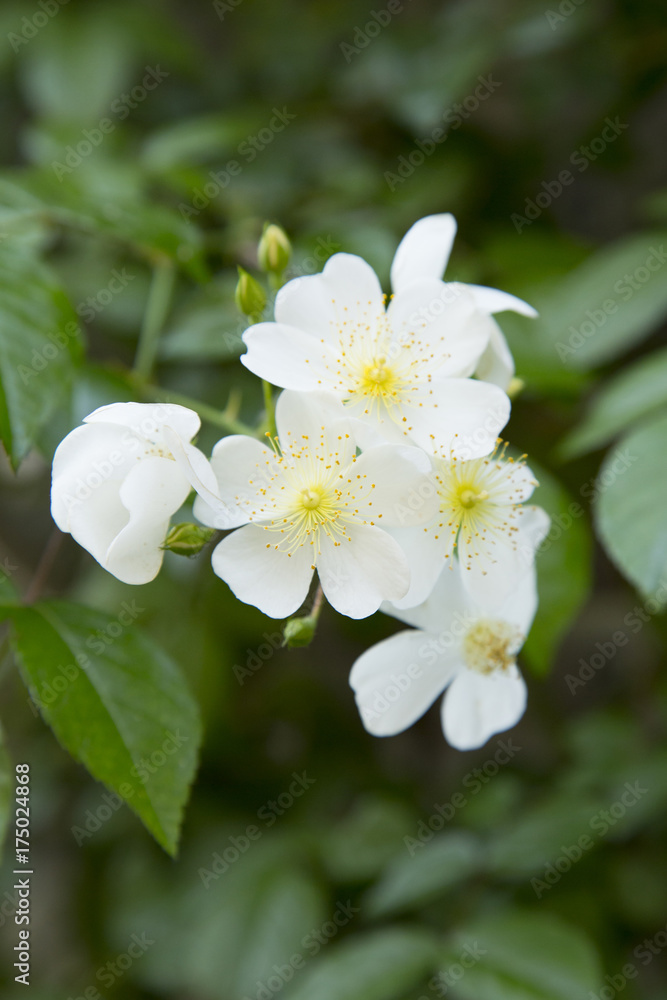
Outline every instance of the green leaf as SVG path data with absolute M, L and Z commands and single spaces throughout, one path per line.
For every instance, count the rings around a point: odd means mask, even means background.
M 366 898 L 368 912 L 372 917 L 382 916 L 416 906 L 441 896 L 480 870 L 484 861 L 479 841 L 470 834 L 462 832 L 445 833 L 422 846 L 420 845 L 411 856 L 407 851 L 392 862 L 378 884 L 369 892 Z
M 488 852 L 488 864 L 490 869 L 502 876 L 526 878 L 533 875 L 542 875 L 546 866 L 559 858 L 563 852 L 563 845 L 575 845 L 582 834 L 586 834 L 593 844 L 596 839 L 589 822 L 605 803 L 586 792 L 575 794 L 570 788 L 556 792 L 548 799 L 520 812 L 519 817 L 496 831 Z
M 166 256 L 197 280 L 208 281 L 208 271 L 204 256 L 202 234 L 197 226 L 176 209 L 149 200 L 144 190 L 145 182 L 132 163 L 125 161 L 89 160 L 72 169 L 59 181 L 52 168 L 37 168 L 17 174 L 7 174 L 0 178 L 0 200 L 7 209 L 23 209 L 23 213 L 38 213 L 53 226 L 59 225 L 97 237 L 106 236 L 109 242 L 128 246 L 136 253 L 153 263 L 162 256 Z M 30 205 L 26 204 L 28 195 L 32 198 Z
M 84 418 L 101 406 L 117 402 L 128 402 L 136 399 L 136 391 L 121 373 L 108 370 L 98 365 L 84 363 L 78 371 L 71 395 L 71 405 L 60 410 L 43 430 L 38 439 L 38 446 L 44 455 L 52 456 L 59 444 L 72 428 L 83 422 Z
M 200 997 L 256 998 L 260 985 L 277 974 L 273 965 L 291 970 L 296 981 L 320 944 L 314 935 L 338 910 L 325 904 L 322 890 L 304 864 L 303 841 L 287 832 L 268 829 L 255 813 L 223 827 L 219 823 L 190 842 L 178 866 L 166 880 L 160 858 L 128 856 L 120 880 L 114 885 L 115 903 L 111 908 L 116 920 L 115 936 L 121 943 L 134 927 L 141 927 L 156 942 L 141 964 L 140 978 L 145 987 L 159 995 L 196 993 Z M 292 956 L 301 956 L 303 960 L 292 964 Z M 341 910 L 341 924 L 348 919 Z M 177 923 L 170 917 L 178 912 Z
M 0 436 L 14 466 L 18 465 L 32 447 L 40 432 L 66 402 L 70 394 L 75 367 L 82 355 L 82 340 L 76 316 L 65 296 L 45 267 L 15 241 L 9 240 L 0 245 Z
M 409 809 L 398 802 L 378 795 L 369 795 L 359 799 L 350 813 L 334 824 L 328 823 L 325 828 L 317 831 L 317 847 L 326 870 L 332 880 L 342 884 L 374 878 L 399 853 L 404 851 L 403 836 L 415 819 Z
M 667 348 L 655 352 L 628 367 L 606 383 L 594 398 L 586 416 L 559 446 L 559 455 L 565 459 L 570 459 L 608 444 L 618 433 L 629 428 L 658 408 L 667 405 Z
M 259 983 L 264 983 L 277 973 L 275 967 L 293 969 L 289 959 L 299 953 L 305 962 L 309 954 L 302 949 L 304 940 L 312 929 L 322 925 L 325 914 L 321 891 L 310 876 L 286 860 L 267 864 L 265 858 L 255 856 L 255 864 L 240 863 L 233 883 L 228 880 L 213 884 L 217 891 L 214 898 L 207 902 L 208 919 L 204 920 L 201 913 L 193 917 L 196 934 L 188 935 L 185 967 L 190 969 L 190 976 L 182 982 L 184 991 L 195 983 L 204 995 L 216 996 L 222 994 L 232 997 L 255 997 Z M 299 968 L 291 974 L 299 976 Z
M 600 987 L 602 975 L 596 951 L 580 929 L 570 926 L 550 914 L 539 912 L 502 911 L 460 929 L 449 944 L 441 974 L 443 985 L 455 986 L 456 996 L 462 1000 L 583 1000 Z M 447 978 L 447 963 L 452 971 L 464 969 L 463 976 Z M 467 957 L 468 968 L 459 963 L 461 956 Z
M 595 253 L 564 279 L 559 281 L 535 302 L 541 317 L 536 322 L 535 335 L 550 352 L 553 365 L 582 370 L 593 368 L 620 356 L 651 333 L 667 314 L 667 283 L 663 269 L 667 260 L 666 248 L 662 241 L 667 240 L 667 235 L 662 231 L 629 238 Z
M 331 945 L 322 959 L 301 977 L 293 990 L 286 992 L 285 1000 L 390 1000 L 402 995 L 432 971 L 437 965 L 439 949 L 437 939 L 425 929 L 392 928 L 358 936 L 337 946 Z
M 252 993 L 257 981 L 266 981 L 274 972 L 274 965 L 282 966 L 297 952 L 305 934 L 312 928 L 314 915 L 320 913 L 322 905 L 320 891 L 306 874 L 288 870 L 274 870 L 264 882 L 255 898 L 239 939 L 236 957 L 237 965 L 233 994 L 239 996 Z M 236 907 L 232 918 L 238 925 L 239 911 Z
M 536 320 L 531 319 L 507 312 L 500 316 L 500 323 L 514 357 L 517 372 L 526 386 L 525 393 L 544 395 L 550 398 L 558 397 L 578 399 L 586 389 L 591 380 L 590 376 L 569 366 L 562 365 L 555 360 L 553 346 L 540 338 Z M 536 303 L 539 299 L 535 292 L 531 295 L 529 290 L 527 300 Z
M 178 166 L 209 161 L 223 162 L 232 158 L 235 152 L 234 148 L 250 131 L 247 119 L 232 118 L 228 115 L 212 114 L 205 116 L 181 120 L 153 130 L 145 141 L 140 156 L 147 168 L 156 171 L 164 171 Z M 257 127 L 262 126 L 261 120 Z
M 621 439 L 617 447 L 606 456 L 597 479 L 597 496 L 594 508 L 597 533 L 608 554 L 621 572 L 645 595 L 653 595 L 661 588 L 661 602 L 667 602 L 667 510 L 667 464 L 664 459 L 667 449 L 667 413 L 645 423 L 638 429 Z
M 176 852 L 183 810 L 195 771 L 201 732 L 197 707 L 175 663 L 140 630 L 134 620 L 143 611 L 133 602 L 122 606 L 117 617 L 71 603 L 55 602 L 11 610 L 13 640 L 23 677 L 33 700 L 63 746 L 99 780 L 118 793 L 130 806 L 161 845 L 172 855 Z
M 42 34 L 23 51 L 20 63 L 22 87 L 30 103 L 39 115 L 90 127 L 96 119 L 106 116 L 113 117 L 112 104 L 128 84 L 140 83 L 143 72 L 135 82 L 129 75 L 131 52 L 128 47 L 128 38 L 115 18 L 100 10 L 94 11 L 82 9 L 82 16 L 57 17 Z
M 13 565 L 8 556 L 0 566 L 0 620 L 6 618 L 9 612 L 8 605 L 13 605 L 19 601 L 19 596 L 18 592 L 10 578 L 12 573 L 19 567 Z
M 0 853 L 1 853 L 12 810 L 14 799 L 15 779 L 15 772 L 4 742 L 4 733 L 0 725 Z
M 522 652 L 523 657 L 535 673 L 544 676 L 550 669 L 560 641 L 587 598 L 591 585 L 591 557 L 592 539 L 584 506 L 578 501 L 573 501 L 557 479 L 530 459 L 529 464 L 540 484 L 532 498 L 536 504 L 543 507 L 552 518 L 552 524 L 549 534 L 538 550 L 536 560 L 539 600 L 538 612 Z
M 228 360 L 238 358 L 246 348 L 240 336 L 250 323 L 239 314 L 234 300 L 235 278 L 231 280 L 227 277 L 221 281 L 212 282 L 193 294 L 183 307 L 179 309 L 170 325 L 161 337 L 159 357 L 163 360 L 175 361 L 190 360 Z
M 187 271 L 197 280 L 204 280 L 208 277 L 203 258 L 201 231 L 177 212 L 165 206 L 146 202 L 128 202 L 109 205 L 96 212 L 93 205 L 86 206 L 93 224 L 100 231 L 127 242 L 148 257 L 164 254 Z

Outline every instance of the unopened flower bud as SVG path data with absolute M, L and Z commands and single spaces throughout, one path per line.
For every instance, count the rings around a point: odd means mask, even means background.
M 267 297 L 264 289 L 255 278 L 242 268 L 238 267 L 239 277 L 235 292 L 235 302 L 240 312 L 249 318 L 257 318 L 261 316 L 266 305 Z
M 205 527 L 192 523 L 185 522 L 172 527 L 162 547 L 179 555 L 190 556 L 198 554 L 216 533 L 215 529 Z
M 310 644 L 315 634 L 317 624 L 316 620 L 310 617 L 295 618 L 288 621 L 285 626 L 283 632 L 284 645 L 290 648 L 304 647 Z
M 286 269 L 289 263 L 291 255 L 291 244 L 286 234 L 282 228 L 274 224 L 266 225 L 258 247 L 258 260 L 260 268 L 264 271 L 275 274 L 282 274 Z

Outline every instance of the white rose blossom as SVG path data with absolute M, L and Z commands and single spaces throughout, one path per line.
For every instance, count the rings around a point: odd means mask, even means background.
M 190 443 L 200 428 L 200 417 L 193 411 L 176 404 L 143 404 L 130 402 L 112 404 L 99 408 L 85 418 L 84 423 L 69 433 L 57 448 L 53 462 L 51 500 L 52 517 L 61 531 L 68 532 L 109 572 L 127 584 L 144 584 L 154 579 L 161 567 L 164 553 L 162 549 L 172 515 L 182 506 L 192 488 L 191 470 L 197 470 L 196 480 L 200 489 L 214 491 L 217 487 L 214 475 L 203 453 Z
M 383 610 L 413 626 L 371 647 L 358 658 L 351 670 L 350 681 L 365 728 L 375 736 L 390 736 L 400 733 L 416 722 L 444 691 L 441 718 L 445 738 L 458 750 L 475 749 L 485 744 L 491 736 L 514 726 L 524 713 L 527 695 L 526 686 L 516 664 L 516 656 L 526 637 L 538 606 L 534 566 L 525 571 L 514 591 L 500 608 L 490 608 L 483 600 L 474 600 L 464 586 L 459 568 L 455 565 L 451 570 L 445 570 L 428 600 L 418 607 L 405 612 L 383 605 Z
M 438 502 L 438 514 L 422 527 L 401 527 L 390 531 L 405 550 L 411 570 L 411 586 L 404 598 L 395 602 L 400 608 L 409 608 L 422 603 L 428 597 L 444 567 L 451 564 L 456 551 L 463 575 L 463 584 L 474 597 L 484 600 L 490 606 L 501 605 L 533 562 L 537 548 L 549 530 L 550 519 L 542 508 L 525 504 L 538 484 L 523 457 L 517 460 L 505 457 L 506 445 L 499 444 L 494 453 L 483 458 L 465 461 L 437 456 L 432 457 L 431 485 Z
M 510 401 L 503 390 L 510 379 L 494 377 L 499 357 L 507 369 L 509 351 L 490 312 L 510 307 L 526 312 L 531 307 L 499 291 L 441 281 L 456 227 L 451 215 L 430 216 L 415 224 L 400 243 L 392 267 L 393 296 L 388 305 L 375 272 L 362 258 L 342 252 L 331 257 L 321 274 L 292 279 L 276 294 L 274 322 L 263 322 L 248 328 L 243 337 L 248 350 L 241 360 L 248 369 L 277 386 L 300 391 L 327 390 L 333 392 L 366 430 L 357 438 L 362 447 L 380 440 L 414 443 L 430 451 L 435 436 L 455 454 L 470 458 L 487 455 L 509 417 Z M 470 377 L 475 371 L 500 382 L 503 388 Z
M 428 491 L 429 459 L 423 451 L 412 446 L 383 444 L 357 456 L 352 424 L 335 395 L 323 392 L 303 393 L 288 391 L 282 393 L 276 406 L 277 441 L 274 449 L 252 437 L 237 435 L 225 437 L 215 447 L 210 461 L 218 480 L 218 494 L 228 509 L 221 519 L 215 508 L 200 497 L 195 501 L 194 514 L 205 524 L 220 527 L 241 526 L 218 544 L 212 556 L 213 568 L 240 600 L 254 605 L 271 617 L 284 618 L 297 611 L 306 599 L 315 569 L 328 602 L 339 612 L 353 618 L 363 618 L 375 612 L 384 600 L 399 599 L 408 591 L 410 577 L 406 558 L 400 546 L 383 528 L 402 523 L 398 511 L 405 506 L 410 494 Z M 414 525 L 430 519 L 436 510 L 435 499 L 428 499 L 408 516 Z
M 456 221 L 450 213 L 425 217 L 414 224 L 404 237 L 394 257 L 391 274 L 392 286 L 395 292 L 422 277 L 441 278 L 446 269 L 457 229 Z M 488 345 L 478 361 L 475 374 L 484 381 L 493 383 L 506 391 L 515 371 L 514 362 L 506 340 L 497 323 L 492 322 Z M 515 296 L 497 289 L 471 284 L 465 286 L 472 293 L 477 307 L 488 315 L 510 310 L 530 318 L 538 317 L 537 311 L 527 303 Z

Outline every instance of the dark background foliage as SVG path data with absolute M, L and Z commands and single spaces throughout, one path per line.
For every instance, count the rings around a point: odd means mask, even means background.
M 29 760 L 33 776 L 33 1000 L 82 996 L 91 988 L 136 1000 L 262 997 L 369 998 L 454 996 L 482 1000 L 577 998 L 606 989 L 647 1000 L 666 997 L 665 925 L 666 693 L 660 670 L 664 623 L 650 599 L 666 577 L 665 454 L 667 270 L 637 271 L 667 236 L 667 24 L 662 3 L 565 0 L 559 5 L 483 0 L 367 6 L 350 0 L 90 3 L 4 4 L 0 14 L 3 144 L 0 184 L 0 253 L 5 295 L 21 281 L 20 254 L 39 255 L 79 316 L 84 341 L 44 372 L 33 409 L 0 421 L 17 473 L 2 462 L 0 554 L 14 586 L 77 601 L 117 617 L 123 601 L 137 601 L 137 623 L 179 663 L 202 709 L 206 733 L 176 861 L 164 854 L 128 808 L 107 805 L 104 788 L 64 752 L 32 707 L 9 652 L 5 651 L 1 711 L 11 762 Z M 50 457 L 59 440 L 97 404 L 137 396 L 129 375 L 155 262 L 173 261 L 177 278 L 154 377 L 161 386 L 222 408 L 229 400 L 252 422 L 262 408 L 259 388 L 238 363 L 242 325 L 233 302 L 237 263 L 256 270 L 256 244 L 265 219 L 282 223 L 294 241 L 293 274 L 316 271 L 333 251 L 358 252 L 386 281 L 396 242 L 416 218 L 453 211 L 460 227 L 447 276 L 506 289 L 540 306 L 540 321 L 501 315 L 525 387 L 515 399 L 507 437 L 529 454 L 542 484 L 536 498 L 556 517 L 549 542 L 538 559 L 542 606 L 523 661 L 530 688 L 529 711 L 512 735 L 513 759 L 498 765 L 498 739 L 477 752 L 461 755 L 444 744 L 436 709 L 399 738 L 374 740 L 362 728 L 346 678 L 358 653 L 397 627 L 383 616 L 355 623 L 325 609 L 313 646 L 289 652 L 279 647 L 280 624 L 235 601 L 203 555 L 193 562 L 169 555 L 159 579 L 144 588 L 123 587 L 66 538 L 45 574 L 42 553 L 54 543 L 48 504 Z M 2 880 L 2 952 L 13 997 L 12 846 L 9 836 Z M 349 902 L 360 909 L 316 956 L 307 937 Z M 155 943 L 110 982 L 97 973 L 144 933 Z M 316 782 L 280 814 L 271 806 L 304 770 Z M 596 487 L 599 466 L 628 450 L 644 457 Z M 474 939 L 487 951 L 455 985 L 453 968 Z M 239 858 L 204 887 L 214 854 L 234 846 Z M 123 102 L 151 68 L 167 75 L 143 97 Z M 442 831 L 425 846 L 405 846 L 444 812 Z M 266 985 L 295 953 L 304 956 L 305 968 Z M 617 804 L 636 781 L 643 790 L 631 807 Z M 592 841 L 577 862 L 567 859 L 583 835 Z M 206 422 L 200 440 L 208 448 L 221 432 Z M 31 335 L 3 319 L 0 337 Z M 114 124 L 98 143 L 88 142 L 104 118 Z M 2 378 L 10 383 L 11 365 L 2 345 Z M 108 292 L 115 272 L 125 276 L 121 291 Z M 270 126 L 278 111 L 289 121 L 280 131 Z M 249 823 L 261 832 L 245 851 Z M 474 99 L 481 77 L 489 96 Z

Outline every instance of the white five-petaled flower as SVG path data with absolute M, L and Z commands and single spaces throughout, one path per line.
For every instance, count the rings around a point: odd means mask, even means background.
M 524 505 L 537 483 L 523 457 L 517 461 L 505 457 L 505 446 L 499 444 L 492 455 L 468 461 L 433 456 L 431 480 L 439 508 L 437 515 L 427 524 L 420 528 L 409 527 L 393 529 L 391 533 L 405 550 L 411 570 L 411 587 L 403 599 L 396 602 L 398 607 L 409 608 L 422 603 L 428 597 L 444 567 L 451 566 L 455 551 L 462 571 L 464 586 L 475 596 L 493 606 L 501 605 L 533 562 L 536 550 L 549 529 L 549 517 L 540 507 Z
M 515 590 L 500 608 L 490 609 L 482 600 L 473 600 L 464 586 L 458 570 L 443 573 L 429 599 L 418 607 L 405 612 L 384 605 L 384 610 L 411 625 L 415 629 L 400 632 L 370 648 L 353 665 L 350 680 L 365 728 L 375 736 L 388 736 L 400 733 L 417 721 L 446 688 L 441 713 L 443 731 L 448 742 L 460 751 L 481 747 L 491 736 L 514 726 L 522 716 L 526 705 L 526 685 L 516 665 L 516 656 L 526 637 L 537 608 L 535 572 L 533 567 L 525 571 Z
M 51 501 L 52 516 L 61 531 L 68 532 L 108 571 L 127 584 L 144 584 L 154 579 L 161 567 L 164 553 L 161 547 L 167 534 L 170 519 L 191 492 L 191 469 L 197 469 L 197 481 L 214 492 L 218 484 L 204 455 L 190 443 L 200 428 L 200 417 L 193 411 L 175 404 L 142 404 L 130 402 L 102 406 L 86 417 L 83 425 L 70 432 L 57 448 L 53 462 Z
M 392 268 L 392 285 L 395 290 L 422 276 L 441 278 L 447 266 L 457 228 L 455 219 L 450 213 L 424 217 L 413 225 L 402 241 L 395 256 Z M 514 362 L 506 340 L 498 325 L 493 320 L 488 345 L 477 363 L 475 374 L 484 381 L 493 383 L 506 390 L 515 372 Z M 505 311 L 513 311 L 530 318 L 537 317 L 537 311 L 526 302 L 511 294 L 490 287 L 468 284 L 464 287 L 473 295 L 477 307 L 489 315 Z
M 460 457 L 474 458 L 488 453 L 509 417 L 510 403 L 502 387 L 468 377 L 496 365 L 483 362 L 490 349 L 494 359 L 500 347 L 509 354 L 491 312 L 520 301 L 495 290 L 440 281 L 456 227 L 450 215 L 428 217 L 415 224 L 399 245 L 392 268 L 393 295 L 387 307 L 376 272 L 360 257 L 342 253 L 332 256 L 321 274 L 293 279 L 279 291 L 275 303 L 275 322 L 256 324 L 243 334 L 248 350 L 241 360 L 247 368 L 276 385 L 300 391 L 327 390 L 334 392 L 366 430 L 356 433 L 362 448 L 381 439 L 397 442 L 413 442 L 430 452 L 435 438 Z
M 315 569 L 318 573 L 323 592 L 336 611 L 354 618 L 363 618 L 375 612 L 384 600 L 399 599 L 409 590 L 409 572 L 404 552 L 383 528 L 399 523 L 398 509 L 406 503 L 409 492 L 427 486 L 428 458 L 419 448 L 384 443 L 357 456 L 351 423 L 337 397 L 325 392 L 303 393 L 284 391 L 278 401 L 276 411 L 278 439 L 273 449 L 253 438 L 237 435 L 224 438 L 214 448 L 211 463 L 218 479 L 218 494 L 236 517 L 220 520 L 215 510 L 200 497 L 195 502 L 195 516 L 210 526 L 242 526 L 219 543 L 212 556 L 213 569 L 242 601 L 255 605 L 272 618 L 283 618 L 298 610 L 307 596 Z M 414 524 L 432 517 L 435 501 L 428 501 L 411 515 Z

